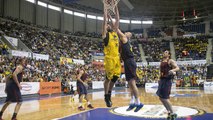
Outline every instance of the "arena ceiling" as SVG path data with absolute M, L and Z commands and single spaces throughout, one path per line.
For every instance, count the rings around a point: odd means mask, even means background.
M 119 5 L 120 13 L 122 17 L 129 17 L 137 19 L 146 20 L 150 20 L 161 22 L 173 22 L 182 21 L 183 19 L 183 10 L 184 12 L 184 17 L 188 20 L 192 20 L 196 17 L 194 15 L 198 16 L 198 20 L 200 19 L 204 20 L 205 19 L 212 19 L 213 17 L 213 0 L 120 0 Z M 84 11 L 89 12 L 95 12 L 99 14 L 102 14 L 103 5 L 102 0 L 49 0 L 52 1 L 57 2 L 66 6 L 78 8 Z

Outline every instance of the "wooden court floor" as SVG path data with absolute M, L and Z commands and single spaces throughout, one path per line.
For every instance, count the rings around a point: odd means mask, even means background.
M 71 101 L 71 98 L 68 94 L 68 96 L 46 97 L 48 98 L 37 100 L 32 100 L 24 101 L 23 103 L 20 111 L 17 118 L 19 120 L 49 120 L 57 118 L 61 118 L 65 116 L 73 115 L 82 112 L 77 109 L 78 105 L 78 95 L 74 96 L 74 101 Z M 201 109 L 209 113 L 213 113 L 213 91 L 207 91 L 195 89 L 173 89 L 172 92 L 171 96 L 171 101 L 173 105 L 178 106 L 191 107 Z M 112 99 L 113 103 L 113 107 L 116 107 L 127 106 L 129 102 L 130 98 L 130 96 L 127 88 L 122 88 L 124 89 L 114 90 L 113 92 Z M 161 104 L 157 96 L 155 95 L 154 90 L 146 90 L 141 88 L 140 90 L 139 88 L 140 96 L 140 100 L 145 104 L 149 105 L 154 105 Z M 99 92 L 95 92 L 89 93 L 89 98 L 91 101 L 92 105 L 96 108 L 106 108 L 105 103 L 103 99 L 104 95 L 103 91 L 97 91 Z M 14 109 L 15 104 L 11 104 L 7 109 L 4 114 L 3 119 L 8 120 L 10 120 Z M 0 107 L 2 107 L 1 103 Z M 88 110 L 90 109 L 85 109 Z

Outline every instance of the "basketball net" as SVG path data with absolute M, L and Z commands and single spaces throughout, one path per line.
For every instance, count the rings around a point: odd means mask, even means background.
M 115 7 L 118 3 L 120 0 L 103 0 L 104 8 L 107 12 L 107 13 L 111 15 L 115 15 Z

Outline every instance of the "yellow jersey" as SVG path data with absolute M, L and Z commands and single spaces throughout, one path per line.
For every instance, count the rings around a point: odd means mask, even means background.
M 119 40 L 118 36 L 116 32 L 108 32 L 109 36 L 108 43 L 105 47 L 104 45 L 104 51 L 105 57 L 118 57 L 119 55 Z

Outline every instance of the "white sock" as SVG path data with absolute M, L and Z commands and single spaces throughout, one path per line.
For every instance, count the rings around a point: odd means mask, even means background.
M 137 98 L 135 102 L 138 106 L 140 103 L 141 103 L 139 98 Z
M 90 105 L 91 104 L 88 100 L 87 104 Z
M 135 102 L 135 98 L 136 97 L 132 96 L 130 102 L 130 104 L 134 104 Z

